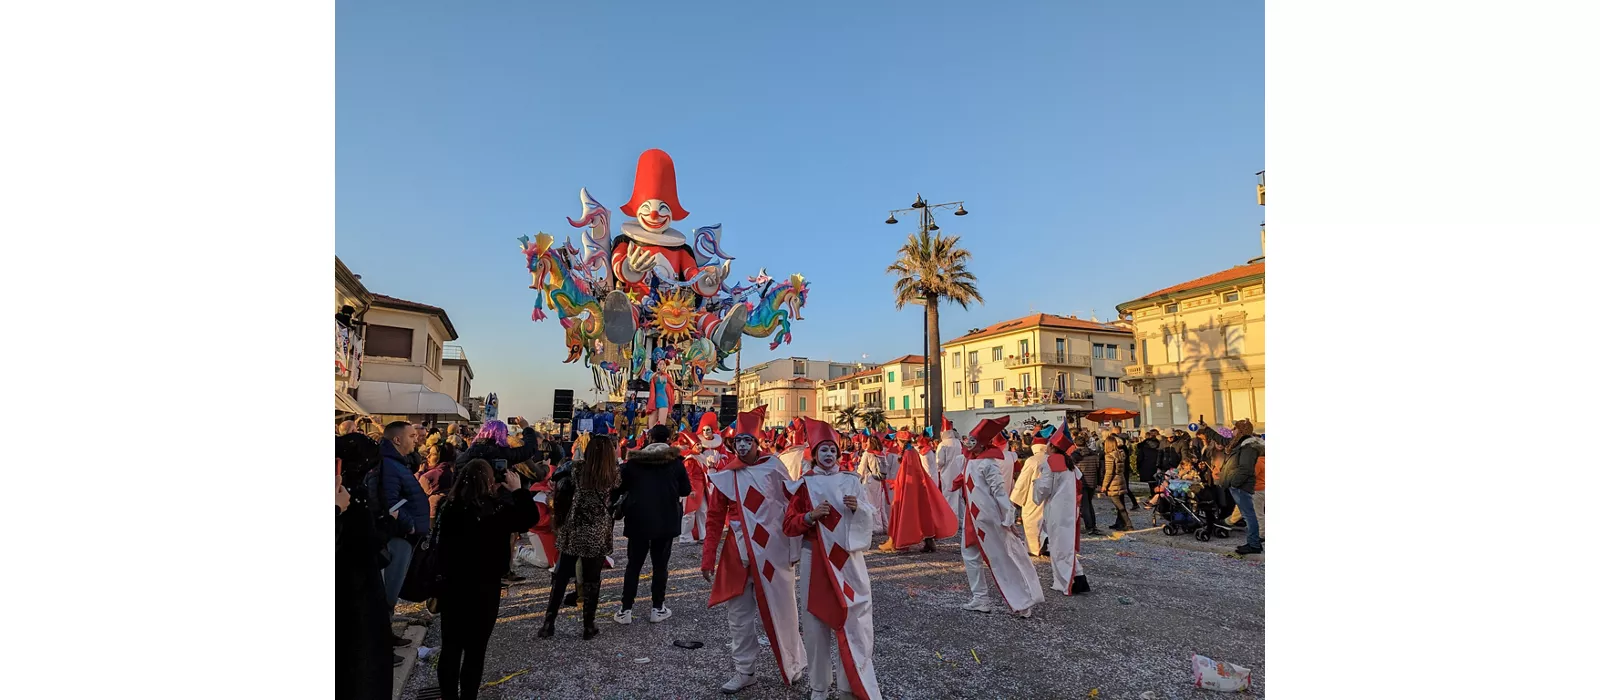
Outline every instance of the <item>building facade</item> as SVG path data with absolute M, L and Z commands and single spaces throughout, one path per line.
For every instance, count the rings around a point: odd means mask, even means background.
M 1038 313 L 973 330 L 942 344 L 944 408 L 947 412 L 1032 406 L 1059 406 L 1064 410 L 1089 411 L 1113 407 L 1136 410 L 1135 394 L 1126 386 L 1124 369 L 1133 351 L 1133 330 L 1125 324 L 1101 322 L 1043 313 Z
M 743 369 L 738 376 L 739 411 L 748 411 L 761 404 L 761 387 L 776 381 L 803 378 L 811 381 L 814 387 L 819 386 L 831 379 L 856 371 L 858 365 L 826 361 L 813 361 L 806 358 L 792 357 L 772 360 Z M 811 410 L 815 412 L 815 394 L 806 401 Z M 774 409 L 769 402 L 768 417 L 772 418 Z
M 690 396 L 690 402 L 701 409 L 716 410 L 720 408 L 721 396 L 734 393 L 734 384 L 708 377 L 703 379 L 700 388 Z
M 445 311 L 438 307 L 374 293 L 371 309 L 366 314 L 365 343 L 362 374 L 357 390 L 356 399 L 373 414 L 386 420 L 439 421 L 466 421 L 471 416 L 452 394 L 461 390 L 461 385 L 447 386 L 444 370 L 444 343 L 458 339 L 458 335 Z M 465 375 L 470 379 L 470 368 Z
M 1136 355 L 1127 367 L 1124 383 L 1133 385 L 1146 424 L 1160 428 L 1184 427 L 1203 418 L 1211 425 L 1227 425 L 1240 418 L 1251 418 L 1259 431 L 1265 432 L 1266 417 L 1265 372 L 1265 260 L 1258 260 L 1169 287 L 1117 306 L 1119 313 L 1131 315 Z
M 367 415 L 368 411 L 360 405 L 355 396 L 360 377 L 364 350 L 365 324 L 364 318 L 373 303 L 373 296 L 360 281 L 360 277 L 352 272 L 336 256 L 335 263 L 336 374 L 335 379 L 335 417 Z
M 863 416 L 870 411 L 881 411 L 891 427 L 918 430 L 925 426 L 926 390 L 922 355 L 905 355 L 875 366 L 867 367 L 828 381 L 823 387 L 822 410 L 818 418 L 838 425 L 841 413 L 848 407 L 854 407 L 856 414 Z M 856 427 L 866 427 L 857 419 Z

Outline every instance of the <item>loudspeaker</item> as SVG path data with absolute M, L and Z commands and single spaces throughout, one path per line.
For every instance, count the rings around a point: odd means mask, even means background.
M 573 411 L 573 391 L 569 389 L 555 389 L 554 394 L 552 420 L 558 423 L 567 423 L 572 421 Z
M 737 396 L 730 394 L 723 394 L 720 398 L 720 403 L 718 415 L 718 419 L 721 427 L 726 427 L 734 422 L 737 418 Z
M 649 392 L 649 384 L 643 380 L 639 379 L 630 379 L 626 384 L 626 390 L 629 392 Z

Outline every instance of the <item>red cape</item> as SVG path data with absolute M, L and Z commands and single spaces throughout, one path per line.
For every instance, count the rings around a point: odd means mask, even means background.
M 890 509 L 889 536 L 896 549 L 904 549 L 918 545 L 926 538 L 944 539 L 957 533 L 957 519 L 935 483 L 930 479 L 919 455 L 913 450 L 903 451 L 900 467 L 895 479 L 895 499 Z

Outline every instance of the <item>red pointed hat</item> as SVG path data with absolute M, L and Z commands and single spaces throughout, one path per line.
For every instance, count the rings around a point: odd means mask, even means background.
M 1066 454 L 1070 454 L 1076 450 L 1076 446 L 1073 442 L 1067 430 L 1061 429 L 1052 434 L 1048 440 L 1048 444 L 1056 448 Z
M 651 199 L 659 199 L 670 205 L 673 220 L 681 220 L 687 218 L 689 213 L 678 201 L 675 170 L 671 157 L 665 152 L 659 149 L 650 149 L 641 154 L 637 165 L 633 195 L 621 210 L 626 217 L 634 217 L 640 205 Z
M 708 411 L 702 415 L 697 426 L 697 430 L 703 430 L 709 427 L 714 433 L 717 429 L 717 419 L 716 414 Z
M 761 404 L 751 411 L 738 413 L 734 425 L 734 435 L 750 435 L 756 437 L 762 437 L 761 427 L 765 420 L 766 404 Z
M 979 447 L 991 445 L 996 437 L 1001 434 L 1009 422 L 1009 416 L 1003 416 L 998 419 L 983 419 L 975 426 L 971 434 Z
M 842 443 L 841 439 L 837 432 L 827 423 L 819 420 L 803 419 L 807 445 L 814 449 L 823 442 L 833 442 L 836 446 Z
M 947 417 L 941 416 L 941 432 L 953 430 L 953 425 Z
M 1009 442 L 1007 437 L 1003 432 L 995 436 L 991 443 L 995 447 L 999 447 L 1003 448 L 1008 446 Z
M 1043 445 L 1047 444 L 1046 438 L 1040 433 L 1036 432 L 1033 436 L 1030 445 Z

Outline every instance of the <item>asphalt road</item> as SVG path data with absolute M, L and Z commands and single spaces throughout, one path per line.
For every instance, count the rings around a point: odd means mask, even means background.
M 1264 697 L 1264 563 L 1162 546 L 1157 533 L 1135 540 L 1090 539 L 1083 543 L 1083 559 L 1093 592 L 1069 598 L 1050 590 L 1048 562 L 1035 560 L 1047 597 L 1030 619 L 960 610 L 969 596 L 955 539 L 943 541 L 937 553 L 867 554 L 874 596 L 875 662 L 885 698 L 1087 698 L 1094 689 L 1100 699 L 1218 697 L 1218 693 L 1192 687 L 1191 653 L 1254 668 L 1254 690 L 1229 697 Z M 571 698 L 712 698 L 732 672 L 726 616 L 721 608 L 705 608 L 709 587 L 698 575 L 699 546 L 675 545 L 667 603 L 675 615 L 663 624 L 647 623 L 649 564 L 644 571 L 632 626 L 616 625 L 610 617 L 618 610 L 626 541 L 618 535 L 615 556 L 618 568 L 605 571 L 597 621 L 602 633 L 592 641 L 580 640 L 581 623 L 576 608 L 563 608 L 554 639 L 535 637 L 547 602 L 549 574 L 521 566 L 529 581 L 513 586 L 504 598 L 485 669 L 486 684 L 510 678 L 482 690 L 484 699 Z M 758 659 L 758 684 L 738 694 L 745 699 L 808 698 L 805 679 L 790 688 L 781 684 L 770 654 Z M 400 697 L 414 699 L 422 688 L 437 684 L 430 658 L 409 679 Z M 689 651 L 672 645 L 674 639 L 703 641 L 704 648 Z M 424 644 L 438 646 L 438 624 L 433 624 Z M 1098 517 L 1111 523 L 1110 508 L 1103 505 Z

